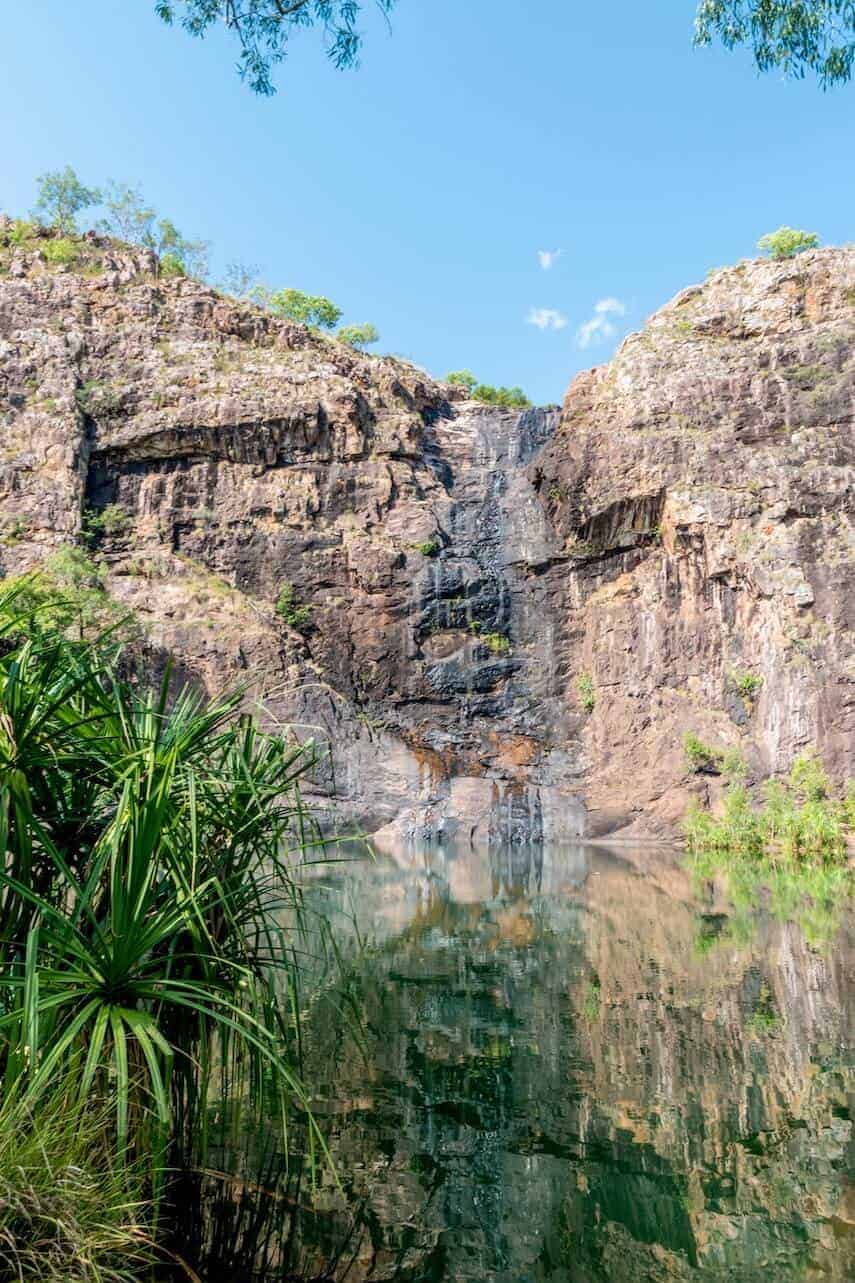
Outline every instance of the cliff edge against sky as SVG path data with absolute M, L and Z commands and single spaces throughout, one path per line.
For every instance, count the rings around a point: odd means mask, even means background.
M 23 239 L 0 222 L 0 572 L 16 577 L 87 532 L 108 593 L 134 613 L 140 650 L 153 671 L 172 657 L 177 677 L 214 689 L 238 678 L 271 720 L 330 741 L 333 756 L 317 782 L 338 813 L 384 834 L 522 840 L 590 835 L 673 836 L 689 798 L 716 796 L 718 776 L 688 769 L 682 740 L 689 731 L 716 750 L 738 748 L 754 782 L 787 769 L 796 753 L 816 746 L 837 780 L 855 774 L 855 553 L 851 523 L 855 506 L 855 248 L 815 250 L 786 262 L 744 262 L 686 290 L 625 341 L 611 363 L 575 378 L 561 410 L 510 412 L 479 406 L 403 361 L 364 355 L 184 278 L 160 278 L 155 256 L 89 234 L 58 262 L 49 233 Z

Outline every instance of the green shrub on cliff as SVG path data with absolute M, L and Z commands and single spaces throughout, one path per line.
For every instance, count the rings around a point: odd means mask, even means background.
M 60 237 L 45 241 L 41 248 L 41 252 L 48 263 L 66 266 L 73 264 L 79 256 L 78 246 L 69 237 Z
M 286 581 L 281 586 L 276 603 L 276 613 L 290 627 L 296 631 L 302 633 L 308 629 L 311 619 L 311 606 L 301 605 L 297 602 L 294 585 Z
M 33 240 L 37 238 L 39 231 L 38 222 L 21 219 L 15 219 L 5 236 L 9 244 L 17 248 L 26 246 Z
M 92 548 L 98 545 L 103 538 L 112 539 L 126 534 L 131 524 L 131 516 L 120 504 L 112 503 L 100 510 L 88 507 L 84 509 L 82 519 L 82 537 L 87 546 Z
M 763 685 L 763 677 L 749 671 L 734 670 L 730 674 L 731 681 L 738 694 L 749 700 L 753 700 Z
M 576 687 L 581 706 L 585 712 L 589 714 L 593 712 L 596 702 L 596 694 L 593 679 L 590 673 L 586 672 L 582 672 L 577 676 L 576 683 Z
M 161 277 L 165 278 L 186 277 L 187 273 L 183 263 L 179 257 L 174 253 L 170 252 L 163 255 L 160 260 L 159 269 L 159 273 Z
M 341 327 L 336 331 L 336 337 L 341 341 L 357 350 L 361 350 L 378 342 L 380 337 L 378 330 L 372 323 L 367 322 L 360 324 L 354 324 Z
M 473 399 L 485 404 L 494 405 L 500 408 L 510 409 L 530 407 L 531 403 L 521 388 L 517 387 L 510 388 L 502 386 L 498 387 L 478 382 L 474 374 L 467 369 L 447 373 L 444 382 L 465 388 Z
M 507 388 L 483 384 L 477 384 L 471 393 L 473 399 L 480 402 L 506 409 L 527 408 L 531 406 L 531 402 L 520 387 Z
M 442 546 L 440 541 L 436 538 L 431 539 L 409 545 L 413 550 L 417 551 L 424 557 L 431 558 L 437 555 L 440 551 Z
M 763 235 L 757 243 L 757 248 L 763 253 L 774 259 L 779 260 L 791 258 L 804 251 L 815 248 L 819 245 L 819 238 L 816 234 L 783 226 L 776 231 Z
M 107 631 L 114 640 L 131 638 L 138 635 L 138 622 L 132 612 L 124 608 L 106 592 L 104 568 L 85 549 L 66 544 L 45 559 L 37 571 L 23 577 L 3 581 L 3 593 L 13 593 L 19 611 L 29 616 L 28 627 L 34 638 L 55 631 L 78 640 L 91 639 Z
M 333 330 L 341 319 L 342 310 L 324 296 L 312 296 L 300 290 L 289 288 L 271 292 L 263 290 L 257 292 L 257 296 L 264 306 L 275 315 L 294 322 L 318 329 Z
M 697 773 L 707 770 L 718 770 L 721 752 L 703 741 L 693 732 L 689 731 L 684 734 L 683 741 L 684 754 L 687 767 L 692 773 Z
M 511 644 L 509 638 L 503 634 L 498 632 L 490 632 L 481 635 L 480 640 L 494 655 L 505 655 L 510 653 L 511 649 Z
M 474 374 L 466 368 L 462 370 L 449 372 L 445 377 L 445 382 L 452 385 L 465 387 L 470 393 L 476 385 L 478 381 Z

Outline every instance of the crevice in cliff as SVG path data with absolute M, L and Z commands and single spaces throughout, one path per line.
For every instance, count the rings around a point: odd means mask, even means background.
M 596 553 L 613 553 L 634 547 L 644 539 L 659 536 L 665 499 L 664 489 L 651 494 L 620 499 L 580 524 L 574 533 L 580 544 L 589 545 Z

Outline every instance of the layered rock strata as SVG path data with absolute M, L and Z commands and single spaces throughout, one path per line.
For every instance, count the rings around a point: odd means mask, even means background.
M 185 279 L 162 279 L 154 256 L 92 236 L 77 241 L 73 263 L 51 262 L 49 235 L 22 242 L 0 224 L 0 570 L 19 575 L 91 529 L 110 595 L 133 611 L 150 665 L 172 658 L 177 676 L 212 689 L 240 679 L 271 722 L 331 743 L 331 757 L 315 783 L 335 811 L 394 841 L 403 836 L 522 841 L 608 834 L 660 837 L 674 832 L 690 796 L 716 793 L 716 777 L 688 772 L 681 740 L 691 730 L 716 749 L 739 748 L 755 781 L 785 770 L 799 750 L 816 745 L 836 779 L 854 774 L 853 622 L 855 617 L 853 374 L 855 250 L 818 250 L 784 263 L 744 263 L 684 292 L 623 343 L 613 362 L 574 379 L 562 409 L 509 412 L 478 406 L 404 361 L 367 356 Z

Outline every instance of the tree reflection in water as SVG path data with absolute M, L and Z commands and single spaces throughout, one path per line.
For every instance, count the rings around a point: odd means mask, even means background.
M 311 882 L 307 898 L 332 912 L 343 961 L 336 979 L 320 980 L 307 1022 L 306 1071 L 326 1123 L 342 1189 L 325 1173 L 313 1213 L 294 1213 L 311 1199 L 305 1176 L 293 1159 L 287 1180 L 278 1169 L 283 1156 L 268 1152 L 268 1195 L 224 1196 L 219 1261 L 245 1246 L 242 1270 L 219 1278 L 283 1279 L 291 1272 L 416 1283 L 665 1283 L 672 1280 L 756 1283 L 855 1278 L 855 1156 L 851 1131 L 853 930 L 848 916 L 823 933 L 780 912 L 732 902 L 708 879 L 700 892 L 672 854 L 581 847 L 490 852 L 438 850 L 354 862 Z M 254 1138 L 244 1162 L 257 1171 L 265 1138 Z M 254 1227 L 237 1225 L 236 1205 Z

